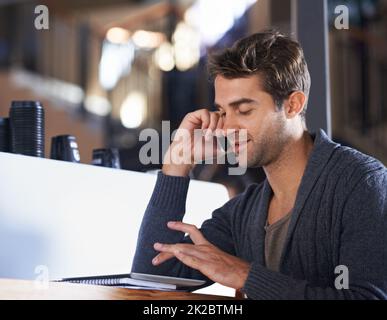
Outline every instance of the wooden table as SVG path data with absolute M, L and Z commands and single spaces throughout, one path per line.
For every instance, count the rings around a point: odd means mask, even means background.
M 79 284 L 59 283 L 49 282 L 47 287 L 38 282 L 23 280 L 0 279 L 0 300 L 8 300 L 12 299 L 23 300 L 234 300 L 234 298 L 211 295 L 207 295 L 182 292 L 170 292 L 150 290 L 136 290 L 121 288 L 116 288 L 100 286 L 95 286 Z

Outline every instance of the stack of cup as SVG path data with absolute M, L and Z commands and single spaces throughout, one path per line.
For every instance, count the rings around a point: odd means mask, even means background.
M 0 152 L 10 152 L 10 136 L 9 119 L 7 118 L 0 118 Z
M 11 142 L 11 150 L 13 153 L 39 157 L 44 157 L 44 109 L 40 102 L 32 101 L 13 101 L 11 105 L 10 114 Z

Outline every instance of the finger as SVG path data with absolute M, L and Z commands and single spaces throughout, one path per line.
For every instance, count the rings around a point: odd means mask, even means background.
M 187 251 L 187 252 L 191 249 L 188 247 L 194 247 L 194 245 L 190 244 L 179 244 L 181 243 L 175 244 L 171 244 L 155 243 L 153 247 L 154 247 L 154 249 L 160 252 L 169 253 L 175 255 L 176 252 L 179 251 Z
M 157 265 L 159 265 L 174 257 L 174 254 L 170 253 L 168 253 L 162 252 L 155 256 L 152 261 L 152 264 L 156 266 Z
M 167 244 L 155 243 L 154 245 L 154 249 L 162 253 L 159 254 L 173 255 L 174 257 L 179 252 L 196 257 L 201 259 L 208 258 L 208 251 L 207 247 L 203 245 L 181 244 L 172 244 L 174 245 Z
M 184 248 L 179 248 L 174 252 L 180 252 L 194 256 L 203 259 L 206 255 L 207 257 L 207 251 L 202 249 L 204 249 L 205 248 L 198 246 L 193 246 Z M 172 253 L 166 252 L 161 252 L 152 259 L 152 264 L 155 265 L 159 265 L 169 260 L 176 256 Z
M 224 119 L 219 113 L 219 120 L 218 120 L 216 129 L 215 129 L 217 137 L 218 136 L 223 136 L 224 134 L 223 130 L 224 124 Z
M 207 141 L 211 141 L 215 132 L 216 127 L 219 119 L 219 117 L 218 113 L 215 112 L 211 112 L 210 115 L 210 123 L 205 133 L 205 140 Z
M 179 128 L 191 130 L 198 129 L 203 129 L 207 128 L 210 122 L 210 118 L 209 111 L 208 109 L 201 109 L 196 111 L 188 113 L 184 118 L 182 122 L 179 127 Z
M 198 116 L 202 122 L 201 129 L 207 129 L 210 124 L 211 119 L 210 117 L 210 113 L 207 109 L 203 109 L 198 112 Z
M 158 255 L 165 254 L 170 260 L 170 255 L 175 256 L 179 253 L 181 253 L 195 257 L 199 259 L 209 261 L 209 249 L 212 248 L 207 245 L 203 245 L 181 244 L 177 244 L 171 245 L 167 244 L 155 243 L 154 246 L 155 250 L 162 252 Z M 153 259 L 151 263 L 158 264 L 162 263 L 157 260 Z
M 223 131 L 224 123 L 224 117 L 219 114 L 219 120 L 217 126 L 217 127 L 215 130 L 215 134 L 217 138 L 217 150 L 220 150 L 225 153 L 227 152 L 226 141 L 226 134 L 224 130 Z
M 215 131 L 216 128 L 220 117 L 218 112 L 211 112 L 210 115 L 210 124 L 208 129 L 212 130 L 210 131 Z
M 208 242 L 204 237 L 202 234 L 195 225 L 185 223 L 178 221 L 171 221 L 167 223 L 168 228 L 169 228 L 174 230 L 183 232 L 188 234 L 193 242 L 195 243 L 193 244 L 208 244 Z
M 177 130 L 173 132 L 172 137 L 172 141 L 177 142 L 185 141 L 189 141 L 190 139 L 190 132 L 186 129 L 182 128 L 178 128 Z

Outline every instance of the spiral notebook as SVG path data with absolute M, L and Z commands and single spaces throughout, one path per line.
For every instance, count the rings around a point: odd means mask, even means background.
M 128 274 L 109 275 L 99 276 L 82 277 L 68 278 L 64 278 L 59 280 L 55 280 L 55 282 L 65 282 L 83 284 L 107 286 L 135 288 L 168 290 L 177 290 L 183 288 L 195 287 L 205 284 L 205 281 L 192 279 L 172 277 L 137 273 L 132 273 Z

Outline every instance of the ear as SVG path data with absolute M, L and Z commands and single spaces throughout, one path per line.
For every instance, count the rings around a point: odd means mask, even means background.
M 285 102 L 284 104 L 284 108 L 286 113 L 286 117 L 289 119 L 293 118 L 301 113 L 304 109 L 306 101 L 306 95 L 301 91 L 296 91 L 291 94 Z

